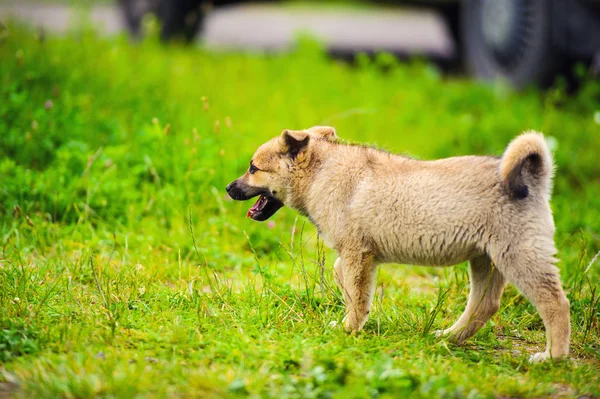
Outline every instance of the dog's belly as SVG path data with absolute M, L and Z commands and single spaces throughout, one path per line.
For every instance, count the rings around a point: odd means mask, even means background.
M 374 251 L 382 262 L 390 262 L 441 266 L 454 265 L 485 253 L 486 246 L 489 240 L 491 208 L 495 207 L 497 195 L 484 181 L 433 174 L 417 179 L 410 179 L 399 176 L 389 181 L 384 188 L 379 180 L 371 182 L 358 189 L 353 200 L 349 205 L 350 226 L 360 226 L 365 239 L 372 243 Z
M 476 244 L 461 242 L 450 242 L 444 234 L 414 237 L 405 241 L 399 242 L 392 246 L 385 246 L 385 244 L 378 247 L 379 258 L 382 263 L 398 263 L 429 266 L 448 266 L 455 265 L 483 254 Z
M 383 262 L 388 262 L 438 266 L 448 266 L 460 263 L 485 253 L 486 227 L 474 211 L 463 219 L 449 213 L 437 214 L 431 213 L 424 217 L 413 213 L 408 219 L 384 220 L 376 217 L 366 230 L 373 246 L 374 251 Z
M 375 251 L 383 262 L 405 263 L 419 265 L 442 266 L 454 265 L 483 254 L 485 245 L 483 238 L 485 228 L 472 223 L 462 223 L 454 221 L 456 223 L 427 223 L 407 224 L 400 221 L 396 223 L 388 223 L 387 229 L 374 229 L 370 232 Z

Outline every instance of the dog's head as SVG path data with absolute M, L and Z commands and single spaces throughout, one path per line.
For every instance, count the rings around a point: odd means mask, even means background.
M 295 177 L 299 172 L 309 166 L 314 145 L 320 141 L 327 140 L 333 141 L 337 138 L 334 127 L 317 126 L 307 130 L 295 131 L 285 129 L 280 136 L 272 139 L 258 148 L 251 160 L 249 168 L 246 173 L 228 185 L 226 189 L 231 198 L 235 200 L 246 200 L 259 196 L 258 200 L 249 210 L 246 216 L 258 221 L 265 221 L 274 214 L 284 205 L 290 205 Z

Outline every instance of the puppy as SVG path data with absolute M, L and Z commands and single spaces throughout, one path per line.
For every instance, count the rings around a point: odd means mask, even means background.
M 506 282 L 514 284 L 533 304 L 543 319 L 547 337 L 546 351 L 532 355 L 532 362 L 568 355 L 570 330 L 570 306 L 562 288 L 555 262 L 554 225 L 549 203 L 552 185 L 553 161 L 542 134 L 527 132 L 515 138 L 509 145 L 501 158 L 482 156 L 465 156 L 429 161 L 416 160 L 363 146 L 339 142 L 334 128 L 319 126 L 298 131 L 287 130 L 258 148 L 246 173 L 225 188 L 233 200 L 246 200 L 258 196 L 258 200 L 250 209 L 247 216 L 258 221 L 265 221 L 284 205 L 295 209 L 310 219 L 326 242 L 340 254 L 334 265 L 335 280 L 343 292 L 346 306 L 345 329 L 350 332 L 360 331 L 368 318 L 375 288 L 376 267 L 380 264 L 393 262 L 406 264 L 448 266 L 469 260 L 470 294 L 466 308 L 456 323 L 440 333 L 449 335 L 459 343 L 474 335 L 498 310 Z

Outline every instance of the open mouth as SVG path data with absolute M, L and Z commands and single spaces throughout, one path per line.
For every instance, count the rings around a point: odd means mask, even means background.
M 283 206 L 283 203 L 277 199 L 263 194 L 259 198 L 255 204 L 248 210 L 247 216 L 257 221 L 262 221 L 266 220 L 274 214 L 278 210 Z

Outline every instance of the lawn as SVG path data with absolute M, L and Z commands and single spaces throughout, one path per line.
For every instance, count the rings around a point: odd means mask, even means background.
M 600 261 L 591 262 L 600 247 L 600 83 L 587 78 L 578 92 L 567 95 L 562 81 L 544 93 L 534 89 L 516 94 L 502 85 L 488 86 L 462 78 L 445 78 L 436 67 L 420 61 L 400 65 L 391 55 L 358 56 L 354 64 L 328 58 L 317 43 L 301 38 L 295 51 L 280 55 L 217 53 L 201 49 L 159 45 L 154 37 L 132 46 L 124 37 L 102 38 L 90 30 L 76 30 L 60 38 L 11 24 L 0 40 L 0 397 L 272 397 L 276 398 L 421 397 L 574 397 L 600 394 Z M 332 275 L 333 251 L 324 247 L 311 223 L 288 208 L 280 211 L 267 224 L 244 218 L 250 203 L 232 202 L 223 187 L 244 172 L 256 147 L 285 128 L 302 128 L 318 124 L 333 125 L 341 138 L 376 144 L 386 149 L 424 159 L 465 154 L 500 155 L 512 137 L 527 129 L 541 130 L 550 138 L 557 166 L 553 201 L 561 274 L 572 309 L 572 354 L 567 361 L 528 364 L 528 354 L 544 349 L 544 328 L 532 305 L 510 286 L 504 294 L 500 311 L 477 335 L 460 347 L 433 335 L 434 330 L 452 325 L 464 308 L 468 293 L 467 265 L 449 268 L 390 265 L 380 268 L 374 309 L 363 333 L 348 336 L 341 327 L 345 309 Z

